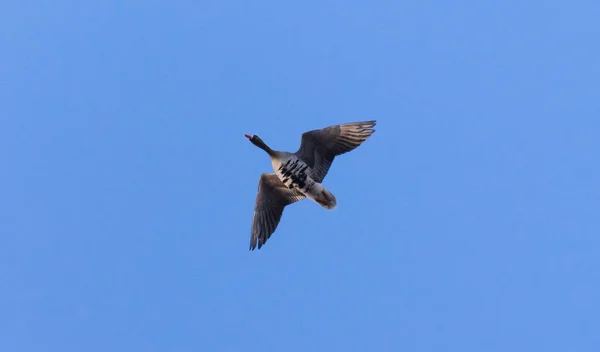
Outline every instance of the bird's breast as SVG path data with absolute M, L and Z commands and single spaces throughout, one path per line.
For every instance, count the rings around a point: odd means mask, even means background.
M 310 172 L 310 169 L 307 164 L 297 157 L 293 157 L 283 161 L 274 169 L 279 178 L 288 188 L 292 189 L 296 188 L 304 193 L 308 193 L 314 187 L 315 181 L 309 176 Z

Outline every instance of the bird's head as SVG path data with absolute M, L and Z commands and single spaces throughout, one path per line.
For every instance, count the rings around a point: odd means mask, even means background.
M 257 135 L 253 135 L 245 134 L 245 136 L 251 143 L 267 152 L 267 153 L 272 156 L 276 154 L 275 153 L 272 149 L 268 147 L 264 141 L 258 136 Z
M 262 139 L 259 136 L 255 135 L 244 134 L 244 135 L 249 141 L 255 145 L 259 146 L 264 145 L 264 143 Z

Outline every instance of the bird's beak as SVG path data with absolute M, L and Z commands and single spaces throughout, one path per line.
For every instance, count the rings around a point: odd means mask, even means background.
M 244 135 L 245 137 L 250 140 L 252 137 L 251 135 L 245 134 Z

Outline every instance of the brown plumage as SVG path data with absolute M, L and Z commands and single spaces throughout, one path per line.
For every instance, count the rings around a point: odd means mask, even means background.
M 312 199 L 327 209 L 333 209 L 337 202 L 334 195 L 323 187 L 321 183 L 327 174 L 335 157 L 348 152 L 358 147 L 369 137 L 373 134 L 376 120 L 361 122 L 349 123 L 331 126 L 322 129 L 309 131 L 302 134 L 301 145 L 296 153 L 283 152 L 272 150 L 257 136 L 245 135 L 251 142 L 268 153 L 271 158 L 275 173 L 263 173 L 260 178 L 254 210 L 250 243 L 250 250 L 260 249 L 275 231 L 281 219 L 283 211 L 286 206 L 308 197 Z
M 332 126 L 322 129 L 305 132 L 302 136 L 300 148 L 295 154 L 307 163 L 313 172 L 313 179 L 318 182 L 322 182 L 327 173 L 335 157 L 353 150 L 359 146 L 376 131 L 372 129 L 376 124 L 376 121 L 371 121 L 350 123 Z
M 291 190 L 284 185 L 275 174 L 271 174 L 263 173 L 260 178 L 258 189 L 258 193 L 256 199 L 252 224 L 252 234 L 249 248 L 254 249 L 257 245 L 259 249 L 268 240 L 277 227 L 282 215 L 285 206 L 306 198 L 306 196 L 297 190 Z

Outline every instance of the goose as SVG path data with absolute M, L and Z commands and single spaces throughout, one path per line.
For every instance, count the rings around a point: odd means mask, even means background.
M 294 153 L 272 150 L 258 135 L 244 135 L 253 144 L 264 151 L 269 155 L 274 173 L 262 173 L 259 181 L 251 229 L 250 250 L 259 249 L 263 246 L 275 231 L 280 221 L 285 207 L 306 198 L 313 200 L 324 208 L 330 210 L 335 208 L 337 204 L 336 197 L 322 185 L 323 180 L 327 174 L 335 157 L 355 149 L 370 137 L 375 131 L 376 120 L 348 123 L 330 126 L 322 129 L 312 130 L 302 134 L 300 148 Z

